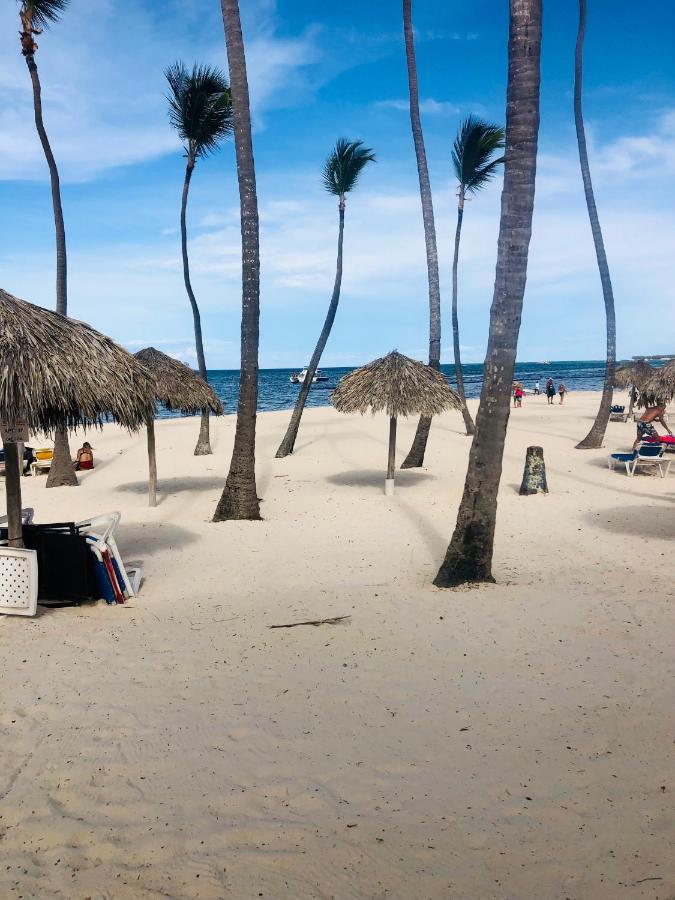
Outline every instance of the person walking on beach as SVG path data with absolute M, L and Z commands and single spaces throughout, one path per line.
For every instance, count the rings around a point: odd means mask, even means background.
M 558 389 L 558 393 L 560 398 L 559 402 L 561 406 L 564 401 L 564 397 L 567 392 L 567 389 L 563 382 L 560 382 Z
M 536 381 L 534 388 L 534 394 L 539 396 L 540 392 L 540 382 Z
M 555 394 L 555 388 L 554 383 L 552 378 L 549 378 L 546 383 L 546 389 L 547 401 L 549 405 L 552 405 Z
M 655 442 L 659 441 L 660 436 L 654 425 L 655 422 L 659 422 L 672 437 L 672 433 L 666 421 L 666 410 L 665 405 L 661 404 L 656 406 L 646 408 L 643 414 L 637 422 L 637 436 L 633 446 L 634 451 L 642 441 Z
M 514 407 L 522 407 L 522 400 L 524 392 L 522 386 L 520 382 L 516 382 L 514 386 Z

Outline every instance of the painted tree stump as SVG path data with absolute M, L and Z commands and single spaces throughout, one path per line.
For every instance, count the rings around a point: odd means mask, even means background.
M 544 456 L 542 447 L 536 446 L 529 446 L 527 450 L 522 482 L 519 493 L 522 495 L 531 495 L 539 493 L 548 493 Z

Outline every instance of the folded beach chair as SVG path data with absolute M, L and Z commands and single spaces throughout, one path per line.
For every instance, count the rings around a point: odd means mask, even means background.
M 95 541 L 99 551 L 109 551 L 115 569 L 118 574 L 119 587 L 126 598 L 131 598 L 137 596 L 142 576 L 142 568 L 138 565 L 127 567 L 122 558 L 114 537 L 122 515 L 118 512 L 111 513 L 92 517 L 75 524 L 78 531 Z
M 617 462 L 625 465 L 627 475 L 634 476 L 636 470 L 639 465 L 646 466 L 657 466 L 662 479 L 668 474 L 672 460 L 664 460 L 664 449 L 660 444 L 643 442 L 638 446 L 637 450 L 631 453 L 613 453 L 608 458 L 608 465 L 611 470 Z
M 21 513 L 22 525 L 32 524 L 34 515 L 34 508 L 29 507 L 25 508 L 22 508 Z M 3 515 L 5 516 L 0 516 L 0 528 L 7 525 L 8 519 L 8 515 Z
M 37 554 L 35 550 L 19 548 L 13 548 L 2 546 L 0 550 L 0 614 L 35 616 L 37 608 L 38 586 L 38 573 Z

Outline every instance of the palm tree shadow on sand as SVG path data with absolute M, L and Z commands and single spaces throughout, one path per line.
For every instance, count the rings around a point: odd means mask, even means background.
M 211 476 L 188 476 L 184 477 L 159 479 L 157 487 L 158 493 L 158 504 L 162 502 L 167 496 L 187 491 L 196 492 L 203 492 L 222 488 L 224 483 L 224 476 L 220 474 Z M 144 480 L 124 483 L 116 485 L 117 490 L 140 495 L 148 494 L 148 479 Z
M 199 540 L 199 535 L 183 527 L 168 523 L 133 523 L 123 522 L 119 530 L 117 542 L 124 558 L 146 558 L 159 551 L 174 548 L 178 549 Z
M 585 516 L 585 520 L 595 528 L 601 528 L 615 535 L 630 535 L 643 538 L 647 540 L 660 539 L 665 541 L 671 539 L 675 525 L 675 509 L 672 505 L 666 506 L 657 506 L 649 504 L 640 506 L 604 508 L 594 513 L 590 513 Z M 671 495 L 667 498 L 671 503 L 675 501 L 675 497 Z
M 385 475 L 385 469 L 372 469 L 368 470 L 358 469 L 326 476 L 325 480 L 332 484 L 349 487 L 376 487 L 382 490 L 384 485 Z M 408 470 L 404 470 L 396 473 L 396 488 L 404 490 L 421 482 L 436 480 L 436 476 L 429 473 Z

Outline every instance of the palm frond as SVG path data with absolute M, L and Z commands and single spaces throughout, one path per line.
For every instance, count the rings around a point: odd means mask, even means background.
M 31 22 L 34 29 L 41 29 L 47 27 L 51 24 L 57 22 L 68 5 L 69 0 L 19 0 L 23 10 Z
M 505 147 L 505 133 L 503 128 L 470 115 L 461 124 L 453 145 L 452 160 L 457 180 L 466 193 L 473 194 L 483 188 L 492 178 L 504 160 L 503 156 L 494 159 L 494 154 Z
M 196 64 L 190 72 L 183 62 L 179 61 L 166 68 L 165 73 L 169 86 L 167 101 L 169 105 L 169 121 L 196 156 L 201 157 L 216 151 L 220 141 L 233 130 L 231 92 L 226 78 L 219 68 Z
M 339 196 L 343 195 L 351 191 L 356 184 L 362 171 L 368 163 L 376 161 L 376 157 L 372 149 L 365 147 L 362 141 L 349 141 L 344 138 L 339 138 L 323 167 L 322 178 L 325 189 L 330 193 Z

